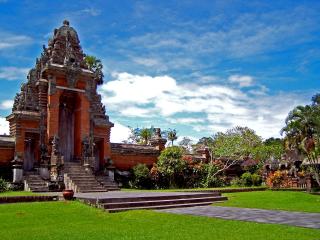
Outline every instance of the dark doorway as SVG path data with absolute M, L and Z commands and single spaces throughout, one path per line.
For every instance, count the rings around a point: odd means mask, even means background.
M 25 140 L 24 155 L 23 168 L 25 171 L 29 171 L 33 170 L 35 161 L 34 146 L 34 139 L 30 138 L 26 138 Z
M 75 118 L 74 113 L 76 101 L 76 95 L 75 93 L 66 91 L 62 94 L 60 98 L 59 113 L 59 124 L 60 152 L 63 157 L 65 162 L 69 162 L 73 160 L 74 152 L 74 124 Z
M 103 139 L 95 139 L 95 143 L 94 152 L 95 162 L 94 167 L 95 171 L 99 171 L 100 169 L 101 164 L 100 164 L 103 158 Z

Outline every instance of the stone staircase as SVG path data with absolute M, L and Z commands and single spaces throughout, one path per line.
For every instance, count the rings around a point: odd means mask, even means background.
M 98 182 L 94 175 L 90 171 L 86 171 L 84 167 L 79 164 L 81 163 L 75 162 L 71 162 L 69 163 L 65 163 L 64 168 L 64 180 L 65 186 L 67 189 L 71 189 L 75 192 L 105 192 L 109 190 L 103 186 L 100 182 Z
M 106 176 L 102 175 L 97 175 L 96 177 L 97 181 L 101 183 L 108 191 L 119 191 L 120 189 L 118 184 L 114 181 L 110 179 Z
M 35 172 L 27 172 L 26 174 L 25 172 L 24 189 L 25 191 L 40 192 L 48 192 L 49 190 L 48 182 L 42 179 L 40 175 Z
M 100 207 L 111 213 L 130 210 L 153 209 L 158 209 L 181 208 L 199 206 L 209 205 L 214 202 L 227 200 L 227 197 L 221 196 L 221 194 L 217 192 L 210 192 L 208 193 L 169 193 L 163 193 L 163 195 L 153 196 L 141 195 L 143 196 L 112 197 L 112 196 L 104 198 L 92 199 L 82 199 L 86 203 Z

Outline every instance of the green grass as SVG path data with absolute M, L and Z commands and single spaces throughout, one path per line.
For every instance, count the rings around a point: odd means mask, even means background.
M 148 211 L 132 211 L 113 214 L 109 214 L 101 210 L 90 207 L 77 202 L 48 202 L 46 203 L 25 203 L 0 205 L 0 232 L 1 240 L 34 239 L 69 239 L 169 239 L 231 239 L 235 240 L 242 239 L 250 240 L 265 239 L 280 239 L 284 240 L 289 239 L 319 239 L 320 234 L 320 230 L 294 227 L 282 225 L 264 224 L 236 221 L 215 219 L 213 218 L 178 215 Z
M 29 196 L 40 195 L 37 193 L 25 191 L 9 191 L 7 192 L 0 192 L 0 197 L 13 196 Z M 45 194 L 40 194 L 42 195 L 43 195 Z
M 227 206 L 237 207 L 252 208 L 271 209 L 280 210 L 295 211 L 312 212 L 320 212 L 320 195 L 312 195 L 304 192 L 282 191 L 273 191 L 267 190 L 269 191 L 244 192 L 232 193 L 228 193 L 222 194 L 228 197 L 228 201 L 221 203 L 214 204 L 214 205 Z

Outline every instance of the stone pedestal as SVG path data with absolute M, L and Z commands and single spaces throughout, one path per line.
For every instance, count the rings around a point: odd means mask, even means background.
M 83 165 L 86 171 L 91 172 L 95 170 L 94 165 L 95 167 L 95 157 L 84 157 Z
M 114 181 L 114 179 L 115 167 L 109 166 L 111 167 L 107 167 L 106 169 L 106 173 L 109 179 L 113 181 Z
M 13 175 L 13 182 L 14 184 L 18 184 L 23 182 L 23 170 L 22 168 L 23 162 L 20 158 L 20 157 L 16 155 L 14 159 L 11 163 L 12 163 Z
M 21 168 L 14 168 L 13 171 L 13 183 L 22 183 L 23 181 L 23 169 Z
M 39 169 L 39 173 L 42 178 L 46 180 L 50 179 L 50 175 L 48 167 L 48 164 L 41 164 Z

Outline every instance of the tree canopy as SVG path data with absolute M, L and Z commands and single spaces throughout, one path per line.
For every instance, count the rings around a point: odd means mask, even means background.
M 311 172 L 314 176 L 319 186 L 320 186 L 320 169 L 319 165 L 320 149 L 320 94 L 317 94 L 312 97 L 312 102 L 310 105 L 300 106 L 295 107 L 288 115 L 285 122 L 286 126 L 281 130 L 282 134 L 285 134 L 285 143 L 287 149 L 296 149 L 308 159 L 308 165 Z

